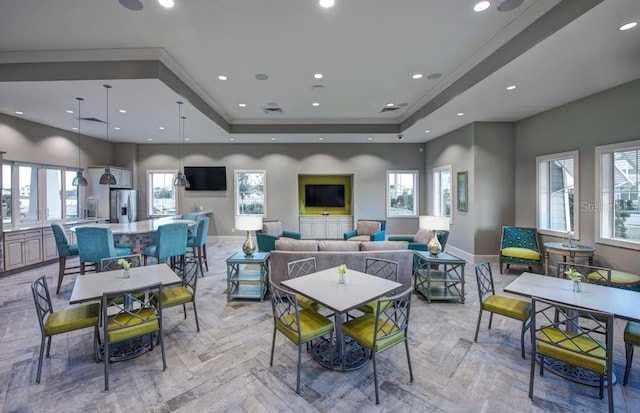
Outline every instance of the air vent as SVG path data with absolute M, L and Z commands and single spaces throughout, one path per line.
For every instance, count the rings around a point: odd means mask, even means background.
M 396 111 L 397 110 L 401 108 L 397 107 L 384 107 L 381 111 L 381 113 L 390 112 Z
M 283 112 L 282 108 L 276 107 L 264 107 L 263 109 L 264 113 L 268 115 L 283 114 Z
M 98 119 L 94 117 L 84 117 L 80 120 L 91 122 L 106 124 L 106 122 L 102 120 Z

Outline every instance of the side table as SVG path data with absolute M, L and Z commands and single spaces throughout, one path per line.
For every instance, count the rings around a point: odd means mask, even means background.
M 414 290 L 424 296 L 429 304 L 434 300 L 443 301 L 458 300 L 463 304 L 465 300 L 465 283 L 464 270 L 466 262 L 462 259 L 447 253 L 443 252 L 435 256 L 426 251 L 418 251 L 414 250 L 413 268 L 414 282 Z
M 238 252 L 226 259 L 227 269 L 227 301 L 235 298 L 252 299 L 260 299 L 262 302 L 268 290 L 269 280 L 269 275 L 268 262 L 270 253 L 257 252 L 250 256 L 246 256 L 243 252 Z
M 562 255 L 564 263 L 569 256 L 571 263 L 575 263 L 575 257 L 587 257 L 589 265 L 592 266 L 595 249 L 592 247 L 574 244 L 570 246 L 560 242 L 544 242 L 545 256 L 545 274 L 549 276 L 549 255 L 550 253 Z

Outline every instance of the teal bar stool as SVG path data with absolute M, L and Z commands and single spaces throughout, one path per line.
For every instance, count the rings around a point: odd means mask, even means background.
M 192 249 L 193 254 L 198 260 L 201 275 L 204 276 L 203 267 L 203 257 L 204 259 L 204 266 L 208 272 L 209 271 L 208 266 L 206 252 L 206 247 L 209 224 L 209 217 L 203 217 L 197 224 L 195 235 L 187 237 L 187 247 Z
M 79 256 L 80 264 L 80 273 L 85 274 L 85 266 L 88 264 L 94 264 L 97 272 L 99 270 L 101 259 L 122 256 L 131 255 L 132 251 L 130 247 L 116 247 L 114 241 L 113 234 L 110 228 L 84 226 L 76 228 L 76 233 Z
M 144 260 L 144 265 L 147 265 L 147 257 L 155 257 L 160 262 L 169 258 L 171 268 L 175 270 L 176 266 L 175 258 L 179 257 L 183 265 L 184 259 L 187 249 L 188 225 L 185 223 L 170 223 L 158 227 L 156 238 L 156 244 L 148 246 L 143 250 Z
M 71 274 L 76 274 L 80 273 L 79 266 L 66 267 L 67 259 L 78 256 L 78 248 L 76 243 L 70 244 L 65 234 L 64 228 L 61 224 L 55 223 L 50 225 L 56 242 L 57 251 L 59 258 L 59 270 L 56 294 L 60 293 L 61 286 L 64 275 Z

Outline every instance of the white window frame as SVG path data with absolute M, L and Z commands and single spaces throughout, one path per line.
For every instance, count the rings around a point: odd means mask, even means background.
M 607 145 L 600 146 L 596 146 L 595 151 L 596 192 L 595 196 L 597 201 L 595 205 L 584 205 L 580 208 L 586 212 L 595 212 L 595 241 L 597 243 L 636 250 L 640 250 L 640 242 L 625 240 L 621 238 L 613 238 L 614 226 L 614 215 L 615 210 L 613 184 L 613 153 L 628 150 L 640 149 L 640 140 L 630 141 Z
M 452 220 L 453 200 L 453 196 L 452 165 L 449 164 L 433 168 L 433 215 L 446 217 Z M 449 174 L 449 213 L 447 214 L 445 210 L 445 199 L 444 201 L 441 185 L 441 174 L 447 170 Z
M 179 210 L 178 192 L 176 187 L 173 187 L 173 181 L 177 174 L 177 170 L 148 170 L 147 173 L 146 185 L 147 189 L 147 213 L 149 217 L 154 217 L 171 216 L 176 215 Z M 153 189 L 151 183 L 151 179 L 153 174 L 171 174 L 170 184 L 174 189 L 173 195 L 174 203 L 174 214 L 160 214 L 153 211 Z
M 418 217 L 418 174 L 418 170 L 388 170 L 386 174 L 386 218 L 414 218 Z M 398 195 L 396 194 L 392 194 L 391 188 L 392 184 L 396 185 L 398 179 L 396 179 L 398 175 L 411 175 L 412 179 L 412 192 L 413 200 L 412 211 L 408 213 L 390 214 L 392 195 Z
M 260 215 L 266 218 L 267 214 L 267 201 L 266 197 L 267 191 L 267 179 L 266 170 L 262 169 L 260 170 L 235 170 L 234 173 L 234 205 L 235 215 Z M 245 174 L 254 174 L 263 175 L 263 183 L 262 200 L 263 210 L 261 214 L 253 214 L 245 213 L 240 211 L 240 185 L 239 181 L 241 176 Z
M 568 230 L 558 230 L 550 228 L 550 219 L 551 213 L 549 187 L 549 166 L 554 161 L 566 159 L 573 159 L 574 165 L 574 174 L 573 178 L 574 182 L 573 219 L 573 225 L 572 238 L 578 240 L 580 237 L 579 228 L 580 230 L 580 217 L 579 174 L 579 151 L 577 150 L 563 152 L 536 157 L 536 210 L 537 228 L 539 233 L 559 237 L 566 237 Z

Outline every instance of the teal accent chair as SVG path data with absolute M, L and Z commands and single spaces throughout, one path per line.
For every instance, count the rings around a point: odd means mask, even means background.
M 386 224 L 386 220 L 378 220 L 364 219 L 358 221 L 356 229 L 345 232 L 343 236 L 344 240 L 359 241 L 384 241 L 386 236 L 385 230 Z
M 73 266 L 67 267 L 66 264 L 67 258 L 78 256 L 78 248 L 76 243 L 71 244 L 69 243 L 62 225 L 54 222 L 51 226 L 56 243 L 59 260 L 59 268 L 56 294 L 60 293 L 61 286 L 64 275 L 71 274 L 76 274 L 80 273 L 80 266 Z
M 203 264 L 204 260 L 204 266 L 208 272 L 209 271 L 207 262 L 206 247 L 209 224 L 209 217 L 204 217 L 197 223 L 195 234 L 188 236 L 187 243 L 187 247 L 192 249 L 194 255 L 198 261 L 201 274 L 204 277 Z
M 503 226 L 501 239 L 499 260 L 500 264 L 500 273 L 503 274 L 503 264 L 506 264 L 508 270 L 511 264 L 528 266 L 530 273 L 535 265 L 542 273 L 542 256 L 538 241 L 538 234 L 536 228 L 531 228 L 507 226 Z
M 284 230 L 283 225 L 280 221 L 264 221 L 262 230 L 256 231 L 256 236 L 259 252 L 269 252 L 275 249 L 275 241 L 282 237 L 300 240 L 302 235 L 299 232 Z
M 188 225 L 185 223 L 170 223 L 158 227 L 156 238 L 156 244 L 148 246 L 143 250 L 144 260 L 144 265 L 147 265 L 147 257 L 155 257 L 160 262 L 170 258 L 170 265 L 174 270 L 176 267 L 176 257 L 180 258 L 182 265 L 184 262 L 184 257 L 187 251 Z
M 430 230 L 420 230 L 414 235 L 389 235 L 386 240 L 393 241 L 405 241 L 409 243 L 407 249 L 421 251 L 428 251 L 428 243 L 432 236 Z M 436 236 L 441 245 L 443 251 L 444 251 L 449 235 L 449 231 L 443 230 L 438 230 Z
M 101 260 L 107 258 L 131 255 L 132 251 L 130 247 L 116 247 L 114 241 L 113 234 L 110 228 L 83 226 L 76 228 L 76 233 L 80 264 L 80 273 L 84 275 L 87 264 L 93 264 L 98 272 Z
M 196 213 L 184 213 L 186 214 L 182 214 L 180 219 L 187 220 L 197 221 L 198 217 L 198 214 Z

